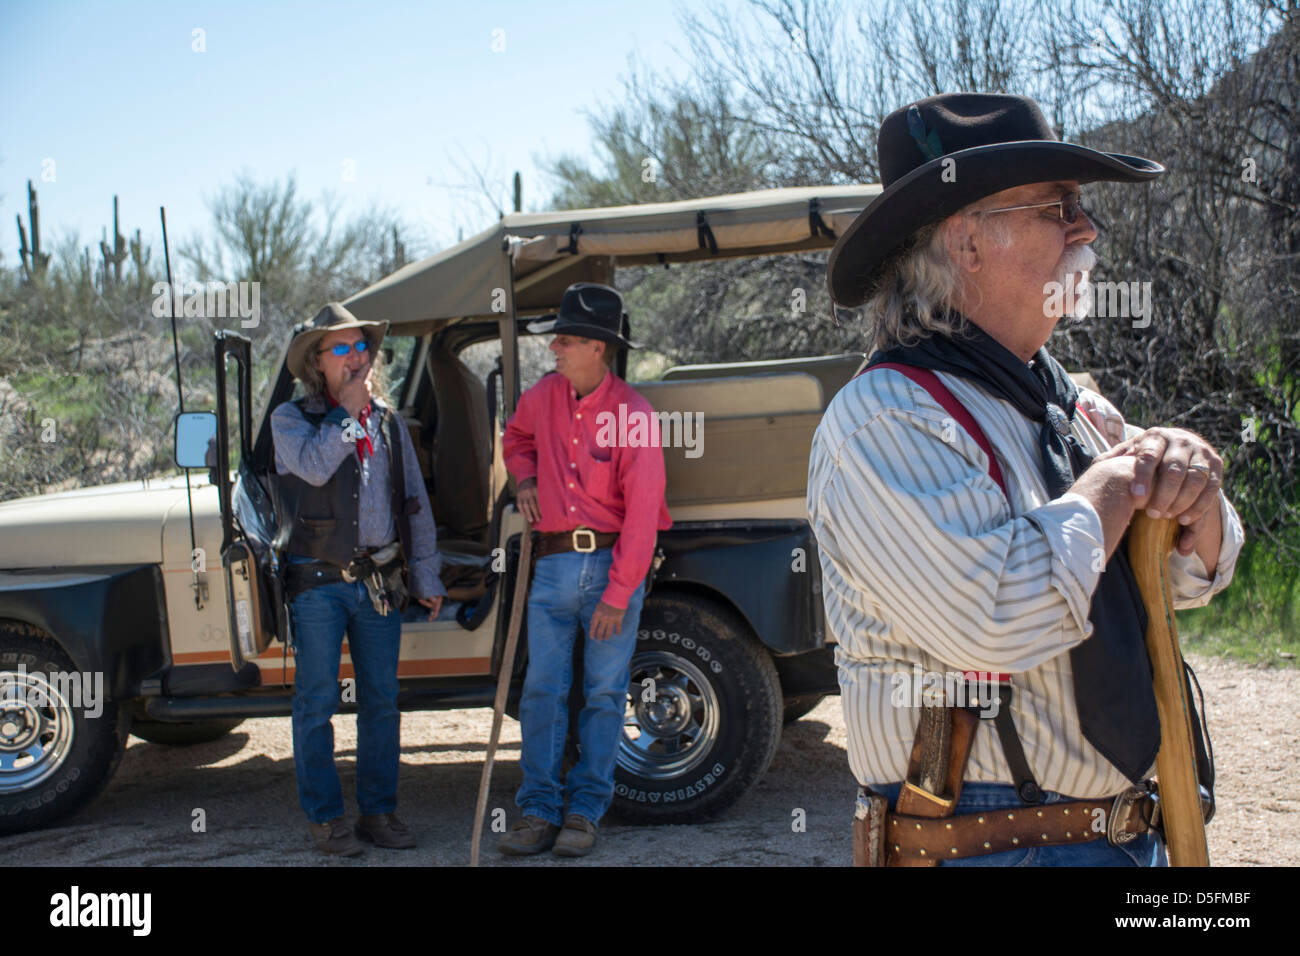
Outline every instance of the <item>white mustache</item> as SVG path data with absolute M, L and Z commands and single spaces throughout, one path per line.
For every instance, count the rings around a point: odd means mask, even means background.
M 1065 308 L 1066 313 L 1080 320 L 1086 318 L 1091 310 L 1091 294 L 1092 288 L 1089 278 L 1089 273 L 1096 264 L 1097 256 L 1089 245 L 1074 245 L 1067 248 L 1063 256 L 1058 281 L 1060 288 L 1068 290 L 1071 304 Z
M 1068 247 L 1062 259 L 1060 280 L 1063 285 L 1071 274 L 1081 274 L 1082 281 L 1086 282 L 1088 274 L 1096 264 L 1098 258 L 1090 245 L 1077 245 Z

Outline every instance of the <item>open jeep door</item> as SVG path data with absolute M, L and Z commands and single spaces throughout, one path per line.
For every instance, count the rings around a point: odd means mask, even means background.
M 264 651 L 277 634 L 287 635 L 275 557 L 270 545 L 270 529 L 275 528 L 270 494 L 249 468 L 252 455 L 251 401 L 251 342 L 244 335 L 221 329 L 214 334 L 216 400 L 216 416 L 205 413 L 181 415 L 177 423 L 177 463 L 183 467 L 208 466 L 218 493 L 222 527 L 221 558 L 229 618 L 231 665 L 237 673 Z M 236 364 L 235 393 L 239 484 L 231 482 L 231 440 L 227 368 L 228 358 Z M 195 554 L 196 570 L 206 563 L 206 555 Z

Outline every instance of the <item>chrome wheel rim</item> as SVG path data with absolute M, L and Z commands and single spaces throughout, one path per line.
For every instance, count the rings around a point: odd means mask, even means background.
M 627 772 L 649 779 L 672 779 L 688 773 L 704 761 L 718 739 L 720 708 L 714 688 L 700 669 L 687 659 L 666 651 L 651 651 L 636 655 L 632 662 L 623 733 L 617 755 L 617 765 Z M 653 695 L 649 695 L 650 686 L 642 682 L 653 679 Z
M 0 671 L 0 794 L 24 791 L 37 786 L 57 771 L 70 755 L 73 739 L 73 712 L 66 699 L 39 673 Z

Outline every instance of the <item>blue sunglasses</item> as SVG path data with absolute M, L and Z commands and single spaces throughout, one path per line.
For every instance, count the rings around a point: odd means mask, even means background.
M 318 350 L 318 354 L 329 352 L 336 356 L 344 356 L 354 349 L 359 353 L 365 353 L 368 348 L 368 343 L 364 338 L 352 344 L 340 343 L 335 345 L 328 349 L 324 349 Z

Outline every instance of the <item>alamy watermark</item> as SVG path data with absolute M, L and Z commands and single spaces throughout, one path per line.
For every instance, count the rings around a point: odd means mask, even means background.
M 96 718 L 102 715 L 105 700 L 103 672 L 29 672 L 25 664 L 20 663 L 15 671 L 0 671 L 0 739 L 6 738 L 17 732 L 8 730 L 8 722 L 17 719 L 10 712 L 14 703 L 42 709 L 65 706 L 84 710 L 86 718 Z
M 1077 283 L 1048 282 L 1043 286 L 1044 302 L 1044 314 L 1049 317 L 1067 315 L 1080 319 L 1093 315 L 1100 318 L 1119 318 L 1132 319 L 1132 328 L 1145 328 L 1150 325 L 1153 313 L 1152 298 L 1152 285 L 1151 281 L 1115 282 L 1108 281 L 1093 283 L 1085 280 Z
M 156 318 L 178 317 L 193 318 L 240 318 L 242 328 L 256 328 L 260 323 L 260 282 L 193 282 L 175 283 L 170 287 L 164 280 L 153 284 L 151 291 L 155 298 L 152 304 L 152 315 Z
M 995 717 L 1001 706 L 999 674 L 981 671 L 958 672 L 954 671 L 943 672 L 927 671 L 914 663 L 911 673 L 897 672 L 890 676 L 891 690 L 890 702 L 893 707 L 910 708 L 924 706 L 948 706 L 978 708 L 983 717 Z
M 600 411 L 595 417 L 597 428 L 595 440 L 599 447 L 680 447 L 686 449 L 685 458 L 699 458 L 703 452 L 703 412 L 658 411 L 649 413 L 636 409 L 629 410 L 625 403 L 619 403 L 617 415 L 611 411 Z
M 129 928 L 134 936 L 148 936 L 151 931 L 151 911 L 152 897 L 150 892 L 83 892 L 74 883 L 68 891 L 53 894 L 50 898 L 49 924 L 53 927 L 73 928 L 82 927 L 110 927 Z

